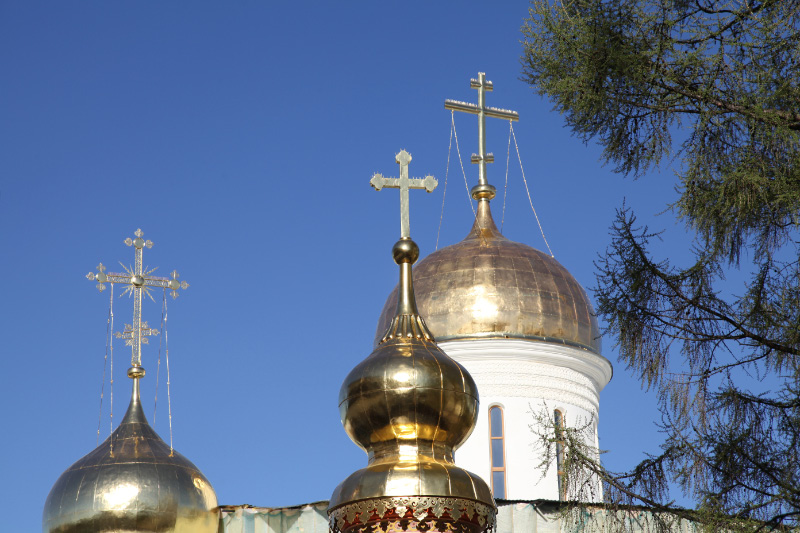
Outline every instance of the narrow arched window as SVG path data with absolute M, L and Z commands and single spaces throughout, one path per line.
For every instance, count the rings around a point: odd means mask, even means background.
M 491 474 L 491 481 L 493 496 L 500 499 L 506 499 L 506 475 L 507 475 L 504 444 L 504 432 L 503 409 L 498 406 L 494 406 L 489 409 L 490 427 Z
M 566 488 L 565 460 L 564 455 L 565 451 L 564 434 L 564 418 L 563 413 L 559 410 L 554 410 L 554 421 L 555 435 L 558 490 L 559 500 L 566 500 Z

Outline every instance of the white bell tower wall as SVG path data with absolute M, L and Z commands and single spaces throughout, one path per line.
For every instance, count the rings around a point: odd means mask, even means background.
M 457 465 L 479 475 L 491 485 L 498 484 L 504 479 L 504 487 L 492 487 L 496 498 L 511 500 L 560 499 L 559 478 L 555 461 L 545 471 L 540 464 L 544 457 L 538 435 L 551 430 L 554 411 L 559 410 L 567 427 L 584 427 L 590 423 L 589 444 L 597 449 L 597 425 L 599 421 L 599 394 L 612 377 L 612 365 L 607 359 L 587 350 L 563 344 L 511 339 L 441 341 L 438 346 L 469 371 L 478 386 L 480 401 L 478 421 L 472 434 L 456 453 Z M 492 441 L 498 439 L 496 423 L 493 437 L 490 421 L 490 409 L 496 406 L 502 410 L 502 448 L 494 442 L 494 450 L 504 449 L 503 467 L 504 475 L 499 475 L 499 467 L 492 468 Z M 550 417 L 550 427 L 546 429 L 537 419 L 538 414 Z M 592 501 L 602 500 L 601 489 L 597 483 Z

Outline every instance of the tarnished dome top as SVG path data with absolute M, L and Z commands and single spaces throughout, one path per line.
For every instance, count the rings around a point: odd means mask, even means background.
M 215 492 L 206 478 L 193 463 L 171 448 L 156 433 L 147 422 L 139 400 L 139 380 L 134 378 L 132 401 L 120 425 L 105 442 L 67 469 L 58 479 L 48 495 L 43 512 L 43 533 L 121 532 L 130 533 L 216 533 L 219 525 L 218 508 Z
M 413 271 L 417 305 L 422 316 L 438 342 L 467 339 L 510 338 L 550 342 L 575 346 L 600 354 L 601 348 L 600 334 L 592 306 L 584 290 L 567 270 L 552 257 L 529 246 L 508 240 L 498 230 L 491 216 L 488 197 L 479 200 L 476 220 L 468 236 L 460 242 L 437 251 L 420 261 Z M 387 300 L 380 317 L 376 333 L 376 345 L 394 315 L 398 292 L 396 287 Z

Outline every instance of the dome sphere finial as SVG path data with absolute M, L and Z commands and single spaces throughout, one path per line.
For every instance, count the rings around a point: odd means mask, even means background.
M 142 366 L 137 365 L 130 367 L 127 371 L 127 376 L 132 379 L 140 379 L 145 376 L 145 370 Z
M 419 258 L 420 252 L 418 245 L 412 240 L 409 238 L 401 239 L 396 242 L 392 249 L 392 253 L 395 263 L 399 265 L 406 263 L 413 265 L 417 260 Z
M 471 197 L 476 200 L 486 200 L 490 201 L 495 198 L 496 194 L 496 189 L 493 185 L 489 184 L 480 184 L 475 186 L 471 190 Z

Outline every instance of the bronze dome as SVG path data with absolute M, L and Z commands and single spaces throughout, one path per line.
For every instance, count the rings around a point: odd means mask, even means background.
M 552 257 L 529 246 L 508 240 L 498 230 L 492 218 L 488 199 L 478 201 L 478 211 L 473 229 L 463 241 L 431 253 L 414 268 L 414 283 L 418 308 L 437 342 L 466 339 L 512 338 L 534 340 L 571 345 L 600 354 L 601 342 L 595 313 L 585 291 L 569 272 Z M 379 341 L 392 319 L 397 303 L 397 287 L 387 299 L 378 323 L 375 342 Z

